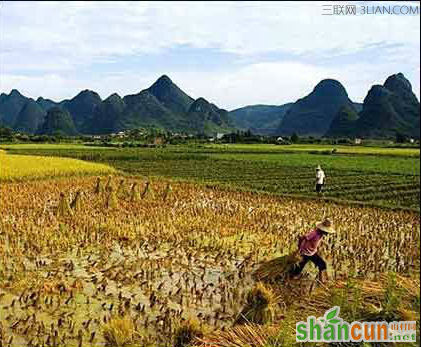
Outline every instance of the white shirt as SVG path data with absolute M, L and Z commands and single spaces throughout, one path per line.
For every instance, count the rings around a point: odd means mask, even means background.
M 319 184 L 324 184 L 325 176 L 325 174 L 323 170 L 318 170 L 316 173 L 316 183 Z

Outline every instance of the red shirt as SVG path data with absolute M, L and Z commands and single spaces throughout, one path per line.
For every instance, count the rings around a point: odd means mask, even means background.
M 299 244 L 299 250 L 301 255 L 312 256 L 317 253 L 317 249 L 320 243 L 323 236 L 323 234 L 317 229 L 315 229 L 310 232 L 304 236 L 300 237 Z

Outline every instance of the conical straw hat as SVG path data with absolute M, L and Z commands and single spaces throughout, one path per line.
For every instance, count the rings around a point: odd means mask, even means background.
M 333 224 L 331 220 L 329 219 L 325 219 L 324 221 L 317 223 L 316 227 L 321 230 L 327 233 L 332 234 L 336 233 L 336 232 L 333 228 Z

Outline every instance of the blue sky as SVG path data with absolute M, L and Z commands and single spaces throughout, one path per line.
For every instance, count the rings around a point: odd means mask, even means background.
M 322 78 L 337 78 L 346 88 L 352 100 L 362 102 L 372 84 L 382 84 L 389 75 L 402 71 L 411 82 L 418 97 L 420 92 L 420 16 L 393 15 L 323 16 L 323 6 L 334 2 L 321 2 L 108 2 L 0 2 L 0 90 L 7 93 L 14 88 L 31 97 L 41 96 L 59 100 L 72 97 L 85 88 L 95 90 L 104 98 L 115 92 L 121 95 L 136 93 L 152 84 L 160 75 L 166 74 L 193 98 L 203 97 L 221 107 L 231 109 L 252 104 L 281 104 L 297 100 L 310 92 Z M 334 5 L 381 6 L 419 6 L 419 1 L 397 2 L 335 2 Z

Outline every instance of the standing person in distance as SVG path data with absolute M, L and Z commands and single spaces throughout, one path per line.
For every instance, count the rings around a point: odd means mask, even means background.
M 319 196 L 323 195 L 323 190 L 325 183 L 326 178 L 325 174 L 320 165 L 316 168 L 316 191 Z

